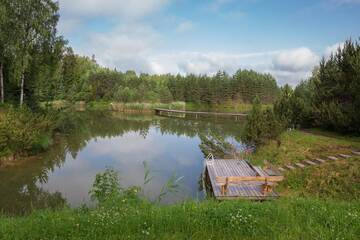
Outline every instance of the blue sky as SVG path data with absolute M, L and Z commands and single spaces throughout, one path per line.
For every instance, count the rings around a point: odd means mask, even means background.
M 327 56 L 349 38 L 358 39 L 360 35 L 360 0 L 279 1 L 281 0 L 128 0 L 60 0 L 60 17 L 59 32 L 65 36 L 77 53 L 89 56 L 95 54 L 97 61 L 102 65 L 124 71 L 132 70 L 157 74 L 166 73 L 181 73 L 212 74 L 221 69 L 233 74 L 238 68 L 248 68 L 273 74 L 280 84 L 289 83 L 294 86 L 302 79 L 307 78 L 322 56 Z

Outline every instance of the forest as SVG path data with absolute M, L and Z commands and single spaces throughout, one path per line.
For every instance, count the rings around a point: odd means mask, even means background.
M 174 75 L 168 74 L 162 75 L 138 74 L 133 71 L 121 72 L 114 69 L 108 69 L 97 64 L 95 57 L 90 58 L 75 54 L 64 38 L 57 33 L 57 25 L 59 18 L 59 5 L 51 0 L 43 1 L 11 1 L 1 0 L 0 39 L 0 68 L 1 90 L 1 102 L 21 105 L 25 104 L 31 107 L 35 106 L 40 102 L 47 102 L 56 100 L 81 101 L 102 101 L 100 100 L 127 102 L 163 102 L 180 101 L 213 104 L 229 101 L 250 102 L 255 96 L 259 96 L 263 102 L 272 103 L 280 91 L 275 80 L 270 74 L 263 74 L 248 70 L 239 70 L 232 77 L 220 70 L 215 76 L 197 75 Z
M 174 75 L 170 74 L 156 75 L 131 71 L 122 72 L 115 69 L 110 69 L 97 64 L 95 56 L 89 57 L 76 55 L 65 39 L 58 34 L 57 27 L 60 15 L 58 3 L 51 0 L 38 1 L 32 0 L 23 1 L 19 0 L 10 1 L 0 0 L 0 95 L 3 106 L 15 108 L 7 112 L 0 124 L 1 155 L 13 155 L 20 150 L 43 149 L 50 145 L 52 132 L 57 128 L 55 112 L 49 114 L 39 107 L 43 103 L 47 103 L 62 100 L 69 102 L 102 102 L 141 103 L 168 103 L 180 101 L 192 104 L 216 105 L 221 104 L 233 106 L 239 103 L 253 103 L 255 98 L 259 104 L 267 104 L 268 109 L 263 111 L 258 108 L 250 117 L 245 140 L 254 143 L 266 142 L 266 139 L 276 138 L 285 128 L 317 127 L 345 133 L 360 133 L 360 127 L 360 96 L 359 71 L 360 47 L 359 42 L 350 39 L 340 48 L 328 58 L 323 58 L 309 79 L 303 81 L 293 89 L 288 85 L 279 88 L 274 77 L 269 74 L 259 73 L 252 70 L 240 69 L 232 75 L 220 70 L 216 75 Z M 25 106 L 31 109 L 17 109 L 18 106 Z M 39 122 L 44 124 L 25 124 Z

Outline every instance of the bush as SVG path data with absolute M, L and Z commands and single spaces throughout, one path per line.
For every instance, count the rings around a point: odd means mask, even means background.
M 31 153 L 42 150 L 51 144 L 51 135 L 56 126 L 55 118 L 50 116 L 49 114 L 31 112 L 28 108 L 22 108 L 20 109 L 10 108 L 3 117 L 0 123 L 0 156 L 6 156 L 13 155 L 15 157 L 20 154 Z
M 243 136 L 243 140 L 247 143 L 253 145 L 260 145 L 264 144 L 273 139 L 277 139 L 283 130 L 283 126 L 277 118 L 272 109 L 266 109 L 264 112 L 261 108 L 260 100 L 257 97 L 254 101 L 252 110 L 247 117 L 244 131 Z

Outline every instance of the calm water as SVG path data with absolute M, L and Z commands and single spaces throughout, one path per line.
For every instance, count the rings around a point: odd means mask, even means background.
M 144 179 L 144 171 L 143 162 L 146 161 L 151 171 L 153 179 L 145 188 L 145 195 L 153 200 L 159 193 L 161 188 L 172 175 L 183 177 L 178 193 L 169 194 L 162 202 L 171 203 L 182 201 L 186 199 L 202 199 L 204 195 L 201 186 L 201 175 L 203 168 L 204 153 L 211 152 L 221 155 L 225 145 L 220 142 L 224 140 L 240 148 L 239 135 L 241 131 L 242 123 L 227 119 L 204 119 L 198 120 L 153 116 L 129 115 L 107 112 L 77 112 L 64 115 L 62 128 L 67 134 L 59 136 L 54 145 L 49 151 L 39 156 L 35 159 L 26 161 L 19 166 L 0 169 L 0 208 L 3 212 L 13 214 L 25 213 L 34 208 L 54 207 L 66 204 L 74 207 L 84 204 L 91 204 L 88 194 L 96 174 L 110 166 L 119 172 L 122 186 L 142 186 Z

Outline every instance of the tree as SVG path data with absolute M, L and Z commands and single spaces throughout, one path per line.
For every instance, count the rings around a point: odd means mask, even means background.
M 283 126 L 277 118 L 272 109 L 266 109 L 264 112 L 261 108 L 261 104 L 258 97 L 253 100 L 253 106 L 251 111 L 247 117 L 245 126 L 242 138 L 246 143 L 251 144 L 257 146 L 264 144 L 271 140 L 276 140 L 283 130 Z
M 17 49 L 16 55 L 19 66 L 20 84 L 20 105 L 23 105 L 25 88 L 25 75 L 31 59 L 31 50 L 37 45 L 47 41 L 56 34 L 56 27 L 59 17 L 57 13 L 58 11 L 58 4 L 50 0 L 13 0 L 11 1 L 5 1 L 5 5 L 8 12 L 9 22 L 16 37 L 13 41 L 16 41 Z
M 8 54 L 10 42 L 8 39 L 10 33 L 9 32 L 10 27 L 7 20 L 7 14 L 5 6 L 3 3 L 3 0 L 1 0 L 0 3 L 0 93 L 1 103 L 4 103 L 5 98 L 4 87 L 4 68 L 7 52 Z
M 360 133 L 360 62 L 360 42 L 349 40 L 345 42 L 345 43 L 343 48 L 339 48 L 336 53 L 331 55 L 328 59 L 323 59 L 320 64 L 318 75 L 314 79 L 314 104 L 316 120 L 315 125 L 334 130 L 345 132 L 353 132 Z

